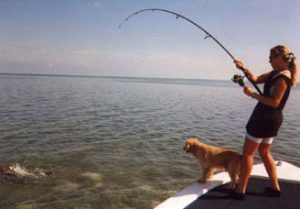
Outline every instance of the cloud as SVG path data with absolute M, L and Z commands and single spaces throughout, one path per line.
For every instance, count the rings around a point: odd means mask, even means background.
M 103 3 L 99 0 L 98 0 L 93 3 L 93 7 L 98 8 L 100 8 L 102 4 Z
M 96 51 L 92 50 L 54 50 L 42 48 L 36 48 L 25 46 L 16 46 L 18 47 L 8 46 L 10 47 L 5 47 L 1 50 L 2 52 L 0 56 L 0 60 L 13 63 L 14 62 L 19 63 L 40 65 L 41 67 L 54 68 L 55 66 L 74 67 L 83 66 L 81 67 L 86 67 L 85 64 L 98 57 Z

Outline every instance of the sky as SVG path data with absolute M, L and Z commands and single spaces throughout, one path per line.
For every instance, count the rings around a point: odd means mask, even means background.
M 189 18 L 203 27 L 213 35 L 233 54 L 235 58 L 243 60 L 251 71 L 257 74 L 271 70 L 268 60 L 270 48 L 279 44 L 287 45 L 296 56 L 300 56 L 300 0 L 294 0 L 285 1 L 279 0 L 144 0 L 0 0 L 0 73 L 28 73 L 74 75 L 109 76 L 150 77 L 174 78 L 209 79 L 219 79 L 226 80 L 231 78 L 233 74 L 238 73 L 232 60 L 211 38 L 205 39 L 205 34 L 190 23 L 167 13 L 157 12 L 144 12 L 133 17 L 120 28 L 118 26 L 127 16 L 139 10 L 147 8 L 159 8 L 174 11 Z

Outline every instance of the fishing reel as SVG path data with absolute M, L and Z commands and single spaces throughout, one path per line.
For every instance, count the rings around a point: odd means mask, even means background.
M 245 84 L 243 79 L 246 77 L 241 75 L 235 74 L 232 78 L 231 80 L 235 83 L 236 83 L 243 87 Z

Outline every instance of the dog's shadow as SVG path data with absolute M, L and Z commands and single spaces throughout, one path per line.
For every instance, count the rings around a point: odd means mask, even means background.
M 204 195 L 199 197 L 198 199 L 205 200 L 215 200 L 230 199 L 233 193 L 233 190 L 225 187 L 226 186 L 221 186 L 212 190 L 208 193 Z M 246 195 L 255 196 L 265 196 L 261 193 L 251 191 L 247 191 Z
M 234 191 L 230 189 L 225 187 L 218 187 L 212 190 L 208 193 L 204 195 L 199 197 L 198 199 L 206 200 L 210 200 L 225 199 L 229 199 L 231 195 L 233 192 Z

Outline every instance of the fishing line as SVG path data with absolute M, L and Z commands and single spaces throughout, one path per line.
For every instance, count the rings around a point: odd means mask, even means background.
M 144 9 L 137 11 L 133 13 L 127 17 L 119 24 L 119 28 L 121 28 L 128 20 L 137 15 L 144 12 L 150 11 L 154 12 L 157 11 L 168 13 L 176 16 L 176 19 L 182 18 L 192 24 L 205 33 L 205 39 L 210 38 L 216 42 L 227 54 L 233 61 L 237 60 L 235 58 L 229 50 L 219 41 L 211 34 L 205 29 L 201 26 L 190 19 L 182 15 L 175 12 L 163 9 L 155 8 L 147 8 L 149 9 Z M 244 76 L 239 76 L 240 79 L 242 79 L 245 77 L 246 77 L 259 93 L 261 96 L 262 94 L 262 93 L 256 84 L 250 79 L 249 75 L 242 70 L 244 74 Z M 236 83 L 239 83 L 240 85 L 244 83 L 240 81 Z M 232 80 L 235 82 L 237 81 L 233 78 Z M 235 78 L 238 75 L 234 75 Z

